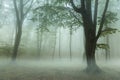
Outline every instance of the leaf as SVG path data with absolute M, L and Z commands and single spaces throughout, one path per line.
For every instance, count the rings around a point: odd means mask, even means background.
M 102 32 L 100 36 L 106 37 L 104 36 L 115 33 L 119 30 L 115 28 L 110 28 L 106 27 Z
M 119 20 L 117 17 L 117 13 L 111 12 L 112 11 L 107 11 L 104 22 L 104 26 L 107 26 L 109 24 L 114 23 Z M 101 17 L 98 17 L 98 25 L 99 25 L 101 21 Z

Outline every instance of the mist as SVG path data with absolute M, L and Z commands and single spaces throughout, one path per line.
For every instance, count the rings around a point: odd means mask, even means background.
M 12 1 L 6 0 L 0 0 L 0 58 L 0 80 L 120 80 L 120 53 L 119 45 L 120 41 L 120 15 L 119 0 L 110 1 L 108 0 L 103 1 L 95 0 L 86 0 L 83 3 L 82 0 L 60 0 L 62 1 L 56 0 L 10 0 Z

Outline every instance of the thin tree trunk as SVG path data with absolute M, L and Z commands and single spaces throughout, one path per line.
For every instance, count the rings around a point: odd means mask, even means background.
M 42 41 L 43 31 L 41 26 L 39 22 L 39 26 L 40 30 L 38 28 L 37 37 L 37 45 L 38 51 L 37 49 L 38 55 L 39 59 L 40 58 L 41 52 Z M 38 15 L 39 19 L 38 20 L 40 23 L 40 15 Z
M 40 47 L 39 50 L 40 54 L 39 52 L 39 58 L 41 55 L 41 51 L 43 39 L 43 31 L 41 31 L 40 38 L 40 45 L 39 43 Z
M 37 35 L 37 48 L 38 58 L 42 57 L 41 56 L 41 54 L 42 42 L 43 38 L 42 40 L 43 37 L 43 34 L 42 29 L 40 33 L 38 30 Z
M 39 58 L 40 56 L 40 33 L 38 29 L 37 34 L 37 52 Z
M 55 34 L 55 40 L 53 50 L 52 59 L 54 59 L 55 54 L 56 42 L 56 32 Z
M 61 28 L 59 28 L 59 57 L 61 60 Z
M 108 47 L 105 51 L 106 53 L 105 58 L 106 56 L 106 60 L 110 59 L 110 49 Z M 106 43 L 108 46 L 109 42 L 109 35 L 107 35 L 106 38 Z
M 70 55 L 70 60 L 72 60 L 72 25 L 70 28 L 70 39 L 69 43 Z

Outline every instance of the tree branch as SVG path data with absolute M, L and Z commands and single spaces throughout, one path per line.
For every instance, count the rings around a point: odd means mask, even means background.
M 82 12 L 82 8 L 77 8 L 74 3 L 73 0 L 70 0 L 70 2 L 73 8 L 76 12 L 81 13 Z
M 97 25 L 97 18 L 98 6 L 98 0 L 95 0 L 95 4 L 94 11 L 94 22 L 93 20 L 94 24 L 95 29 Z
M 78 19 L 80 18 L 77 18 L 77 17 L 74 13 L 69 10 L 70 13 L 80 24 L 84 24 Z
M 33 4 L 33 1 L 35 0 L 32 0 L 29 7 L 24 14 L 25 17 L 30 10 Z
M 99 28 L 98 33 L 96 37 L 96 42 L 100 36 L 104 25 L 105 15 L 107 11 L 109 3 L 109 0 L 106 0 L 105 8 L 104 9 L 101 20 Z

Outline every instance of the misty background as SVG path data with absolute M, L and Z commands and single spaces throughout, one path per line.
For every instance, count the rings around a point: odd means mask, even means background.
M 0 80 L 99 80 L 97 79 L 106 80 L 120 80 L 119 74 L 120 72 L 119 67 L 120 69 L 120 44 L 119 46 L 120 40 L 120 14 L 119 16 L 120 10 L 120 5 L 119 7 L 120 0 L 110 0 L 109 3 L 108 12 L 106 12 L 106 21 L 104 25 L 103 29 L 110 29 L 102 34 L 97 42 L 95 52 L 96 62 L 98 65 L 105 73 L 97 74 L 94 75 L 85 73 L 84 70 L 87 66 L 86 64 L 85 47 L 85 41 L 86 41 L 84 32 L 84 28 L 82 18 L 77 12 L 75 12 L 68 0 L 40 0 L 0 0 Z M 97 21 L 98 21 L 96 32 L 99 30 L 99 24 L 102 13 L 104 9 L 105 1 L 99 1 L 98 10 L 98 17 Z M 81 6 L 79 4 L 81 0 L 73 0 L 77 7 Z M 21 26 L 21 34 L 20 38 L 17 43 L 17 36 L 19 32 Z M 90 11 L 94 12 L 94 8 L 95 4 L 91 5 L 92 10 Z M 92 0 L 93 4 L 96 0 Z M 18 16 L 16 14 L 18 10 Z M 23 3 L 23 6 L 20 4 Z M 14 7 L 17 6 L 17 8 Z

